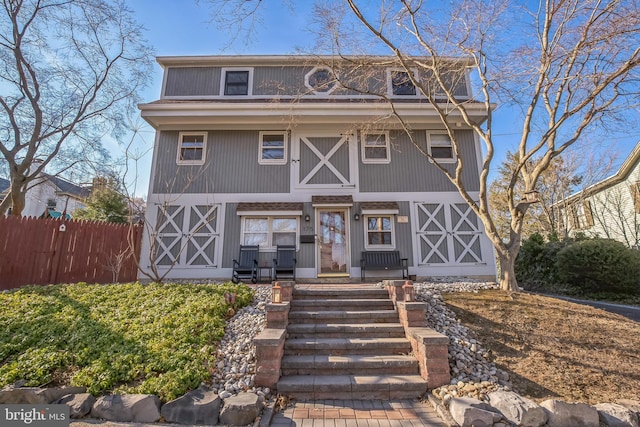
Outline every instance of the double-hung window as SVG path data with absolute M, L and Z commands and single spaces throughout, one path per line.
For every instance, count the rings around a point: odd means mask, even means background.
M 390 163 L 389 137 L 389 133 L 385 131 L 362 131 L 361 150 L 362 163 Z
M 258 245 L 262 249 L 275 249 L 277 245 L 296 245 L 299 226 L 297 217 L 284 217 L 270 216 L 268 217 L 243 217 L 243 223 L 241 240 L 243 245 Z
M 203 164 L 205 160 L 207 134 L 202 132 L 181 132 L 179 135 L 179 139 L 177 157 L 177 163 L 185 165 Z
M 427 132 L 427 136 L 428 152 L 431 157 L 431 160 L 444 163 L 448 163 L 455 162 L 455 154 L 452 141 L 448 134 L 445 132 Z
M 221 86 L 223 89 L 222 95 L 227 96 L 244 96 L 251 95 L 252 74 L 252 70 L 244 68 L 242 69 L 233 68 L 229 69 L 222 68 L 222 79 Z
M 395 248 L 394 223 L 392 215 L 382 214 L 371 214 L 365 215 L 366 233 L 365 249 L 391 249 Z
M 286 155 L 287 147 L 287 132 L 260 132 L 259 164 L 286 164 L 287 159 Z

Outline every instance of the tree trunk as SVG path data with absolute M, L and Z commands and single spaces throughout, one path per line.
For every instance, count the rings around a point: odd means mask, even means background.
M 514 292 L 518 292 L 519 288 L 516 280 L 515 271 L 515 259 L 516 255 L 514 255 L 510 252 L 505 253 L 507 254 L 502 255 L 498 255 L 499 266 L 500 270 L 499 279 L 499 284 L 501 289 L 507 291 Z
M 11 214 L 15 216 L 21 216 L 23 211 L 25 207 L 26 201 L 25 193 L 22 189 L 22 185 L 13 179 L 11 181 L 11 190 L 9 196 L 7 196 L 11 198 Z

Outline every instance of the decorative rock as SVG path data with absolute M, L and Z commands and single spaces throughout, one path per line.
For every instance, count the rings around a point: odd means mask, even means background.
M 77 418 L 81 418 L 87 415 L 91 412 L 92 408 L 96 401 L 95 397 L 88 393 L 80 393 L 78 394 L 68 394 L 56 401 L 55 403 L 60 404 L 64 404 L 70 407 L 70 417 L 75 419 Z
M 14 388 L 11 386 L 0 390 L 0 404 L 47 404 L 49 403 L 42 394 L 43 389 L 36 387 L 28 387 Z
M 216 393 L 202 388 L 188 392 L 183 396 L 169 402 L 162 406 L 161 410 L 161 414 L 167 422 L 189 425 L 199 424 L 206 425 L 217 425 L 220 412 L 221 400 Z
M 625 407 L 633 412 L 635 412 L 638 417 L 640 417 L 640 401 L 636 400 L 626 399 L 620 399 L 615 402 L 616 403 Z
M 151 395 L 111 395 L 98 398 L 91 411 L 91 416 L 95 418 L 100 418 L 112 421 L 155 422 L 160 419 L 160 402 L 157 396 Z
M 86 387 L 56 387 L 43 389 L 38 394 L 42 395 L 48 403 L 52 403 L 58 400 L 67 395 L 76 394 L 81 394 L 86 393 Z
M 540 427 L 547 423 L 547 415 L 544 409 L 534 402 L 519 395 L 513 392 L 499 391 L 488 394 L 490 405 L 502 413 L 507 420 L 517 426 L 528 427 Z
M 595 408 L 598 412 L 600 422 L 610 427 L 640 427 L 638 417 L 634 412 L 619 404 L 605 403 L 595 405 Z
M 501 415 L 496 413 L 490 405 L 479 400 L 471 398 L 455 398 L 450 401 L 449 410 L 454 420 L 462 427 L 491 427 L 502 419 Z
M 568 403 L 563 401 L 552 399 L 548 399 L 539 405 L 546 409 L 548 417 L 548 427 L 565 427 L 569 426 L 576 427 L 599 427 L 599 420 L 598 411 L 594 408 L 583 403 Z
M 223 407 L 220 413 L 220 423 L 228 425 L 241 426 L 253 423 L 255 419 L 259 414 L 261 410 L 258 397 L 256 394 L 252 393 L 243 392 L 224 401 Z

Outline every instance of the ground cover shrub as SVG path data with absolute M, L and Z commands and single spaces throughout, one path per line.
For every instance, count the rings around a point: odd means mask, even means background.
M 157 394 L 165 402 L 199 386 L 215 369 L 215 351 L 217 343 L 223 336 L 227 317 L 239 308 L 249 304 L 253 297 L 253 291 L 245 285 L 139 284 L 90 285 L 81 284 L 24 287 L 13 291 L 0 293 L 0 305 L 3 309 L 0 315 L 0 388 L 23 378 L 28 386 L 40 386 L 48 384 L 67 384 L 87 387 L 91 393 L 120 392 Z M 225 294 L 236 294 L 235 302 L 225 302 Z
M 594 239 L 576 242 L 558 251 L 556 265 L 560 281 L 569 285 L 585 294 L 609 293 L 618 294 L 637 295 L 640 288 L 640 252 L 629 248 L 622 243 L 608 239 Z

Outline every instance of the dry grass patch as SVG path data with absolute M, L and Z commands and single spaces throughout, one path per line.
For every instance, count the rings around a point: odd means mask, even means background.
M 484 346 L 491 351 L 493 359 L 497 366 L 510 374 L 513 386 L 519 393 L 539 402 L 551 398 L 589 403 L 613 402 L 622 398 L 637 398 L 640 385 L 640 323 L 597 309 L 551 298 L 523 293 L 510 296 L 503 291 L 489 290 L 476 293 L 455 293 L 443 295 L 445 301 L 465 326 L 469 327 Z

